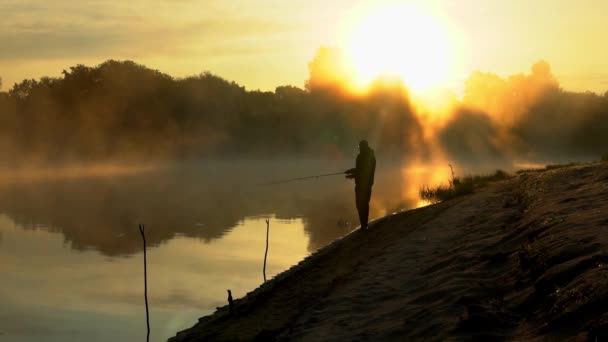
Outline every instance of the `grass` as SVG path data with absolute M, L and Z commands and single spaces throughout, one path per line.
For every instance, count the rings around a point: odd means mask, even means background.
M 502 170 L 498 170 L 494 173 L 489 175 L 471 175 L 461 178 L 452 176 L 453 178 L 448 185 L 442 184 L 434 187 L 424 186 L 419 190 L 419 195 L 422 200 L 432 203 L 437 203 L 468 194 L 473 193 L 476 189 L 484 186 L 491 182 L 507 179 L 513 176 Z M 582 163 L 578 162 L 571 162 L 564 164 L 549 164 L 544 167 L 523 169 L 516 171 L 517 175 L 527 173 L 549 171 L 579 165 Z M 608 162 L 608 153 L 600 157 L 602 162 Z
M 449 183 L 448 185 L 442 184 L 434 187 L 424 186 L 420 189 L 419 193 L 420 199 L 433 203 L 437 203 L 468 194 L 473 193 L 476 189 L 484 186 L 489 183 L 510 178 L 512 176 L 502 170 L 498 170 L 494 173 L 489 175 L 469 175 L 462 178 L 458 177 L 454 177 Z

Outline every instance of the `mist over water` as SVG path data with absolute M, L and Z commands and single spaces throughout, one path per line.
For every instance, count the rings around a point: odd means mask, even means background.
M 96 249 L 107 255 L 128 255 L 141 249 L 139 236 L 129 234 L 140 222 L 149 226 L 149 244 L 156 246 L 176 236 L 196 237 L 208 242 L 220 238 L 245 218 L 275 215 L 277 219 L 289 220 L 302 217 L 311 240 L 309 249 L 314 250 L 341 235 L 358 226 L 354 204 L 353 184 L 341 176 L 327 177 L 280 184 L 263 184 L 267 182 L 340 171 L 352 166 L 353 161 L 277 160 L 273 161 L 232 160 L 168 164 L 152 169 L 133 173 L 71 177 L 41 178 L 0 184 L 0 211 L 25 229 L 41 227 L 63 234 L 74 249 Z M 389 211 L 412 208 L 417 204 L 417 198 L 404 198 L 405 189 L 398 165 L 379 165 L 372 207 L 372 217 L 382 215 Z
M 153 339 L 163 340 L 226 302 L 226 289 L 231 289 L 237 299 L 261 284 L 266 218 L 271 218 L 268 276 L 273 276 L 358 226 L 352 183 L 339 176 L 272 185 L 262 183 L 343 171 L 354 166 L 357 142 L 365 138 L 376 152 L 377 169 L 370 207 L 370 219 L 422 205 L 417 194 L 422 185 L 448 184 L 451 163 L 457 176 L 559 162 L 594 160 L 607 153 L 608 94 L 576 93 L 563 90 L 546 62 L 535 63 L 528 74 L 505 76 L 475 71 L 467 80 L 462 98 L 448 92 L 425 104 L 400 80 L 378 79 L 363 93 L 353 93 L 332 48 L 322 48 L 311 63 L 305 90 L 291 86 L 278 87 L 274 92 L 253 91 L 209 73 L 178 79 L 132 62 L 109 61 L 95 67 L 75 66 L 64 72 L 62 77 L 22 81 L 0 95 L 0 271 L 3 276 L 0 297 L 0 333 L 12 340 L 113 340 L 130 340 L 144 337 L 142 246 L 137 225 L 145 223 L 148 246 Z
M 265 217 L 271 220 L 269 260 L 267 274 L 271 277 L 295 264 L 308 254 L 355 229 L 358 225 L 352 182 L 338 176 L 272 185 L 260 185 L 266 182 L 341 171 L 353 166 L 353 160 L 314 160 L 310 159 L 256 160 L 235 159 L 167 164 L 135 171 L 114 167 L 65 176 L 65 170 L 0 182 L 0 266 L 4 281 L 0 294 L 0 301 L 7 304 L 0 311 L 0 331 L 13 340 L 31 340 L 43 336 L 50 341 L 80 341 L 85 335 L 101 341 L 138 339 L 145 335 L 143 296 L 142 244 L 137 227 L 137 223 L 145 223 L 148 243 L 149 290 L 153 339 L 160 341 L 193 324 L 197 317 L 210 313 L 218 306 L 225 304 L 225 289 L 232 289 L 236 297 L 241 297 L 261 284 L 265 234 Z M 418 206 L 418 199 L 409 195 L 419 184 L 406 184 L 399 164 L 380 156 L 371 204 L 370 218 L 376 218 L 397 210 Z
M 447 91 L 426 97 L 411 93 L 408 85 L 398 79 L 380 77 L 359 93 L 349 88 L 353 77 L 344 69 L 338 48 L 320 48 L 309 65 L 310 72 L 304 89 L 292 86 L 277 87 L 274 92 L 251 90 L 210 73 L 180 79 L 129 61 L 107 61 L 95 67 L 80 65 L 70 67 L 61 78 L 44 77 L 39 80 L 24 80 L 0 95 L 0 150 L 4 157 L 0 162 L 0 169 L 60 167 L 72 163 L 148 163 L 194 160 L 205 158 L 315 158 L 337 160 L 348 158 L 360 139 L 367 139 L 378 154 L 398 156 L 404 167 L 452 164 L 475 172 L 477 168 L 512 168 L 523 163 L 544 163 L 594 159 L 606 154 L 608 93 L 572 92 L 562 89 L 548 62 L 540 61 L 532 65 L 529 72 L 505 76 L 475 70 L 465 81 L 462 95 Z

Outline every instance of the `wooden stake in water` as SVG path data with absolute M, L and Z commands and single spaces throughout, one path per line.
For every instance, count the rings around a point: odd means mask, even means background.
M 266 239 L 266 246 L 264 260 L 263 268 L 263 272 L 264 282 L 266 282 L 266 266 L 268 250 L 269 240 L 269 219 L 266 219 L 267 230 Z
M 147 334 L 146 341 L 149 342 L 150 333 L 149 312 L 148 304 L 147 289 L 147 266 L 146 247 L 145 230 L 145 226 L 142 224 L 139 225 L 139 230 L 142 237 L 143 242 L 144 260 L 144 292 L 146 311 Z
M 229 314 L 232 314 L 233 312 L 233 308 L 234 306 L 232 294 L 230 289 L 227 290 L 228 296 L 229 310 Z
M 455 178 L 454 171 L 451 163 L 449 164 L 448 164 L 450 168 L 451 172 L 451 177 L 452 177 L 450 181 L 450 185 L 451 184 L 453 188 L 455 184 L 454 185 Z

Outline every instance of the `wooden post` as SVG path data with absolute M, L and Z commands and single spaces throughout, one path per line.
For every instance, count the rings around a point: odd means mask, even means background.
M 229 314 L 232 314 L 233 312 L 233 306 L 234 306 L 233 302 L 233 298 L 230 289 L 227 290 L 228 296 L 229 310 Z
M 269 219 L 266 219 L 267 230 L 266 233 L 266 246 L 264 260 L 263 268 L 263 272 L 264 282 L 266 282 L 266 266 L 268 250 L 269 240 Z
M 149 312 L 148 304 L 147 289 L 147 267 L 146 246 L 145 231 L 145 227 L 143 224 L 139 224 L 139 230 L 142 237 L 143 242 L 144 262 L 144 292 L 146 311 L 147 334 L 146 341 L 149 342 L 150 333 Z
M 455 178 L 454 171 L 451 163 L 449 164 L 448 164 L 450 168 L 451 172 L 451 177 L 452 177 L 450 182 L 452 186 L 453 189 L 455 184 L 454 185 Z

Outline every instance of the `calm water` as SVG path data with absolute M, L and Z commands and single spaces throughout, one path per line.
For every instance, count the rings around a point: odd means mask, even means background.
M 178 331 L 193 325 L 199 317 L 213 312 L 215 307 L 226 304 L 226 289 L 231 289 L 237 299 L 261 284 L 266 228 L 265 217 L 271 220 L 267 276 L 271 277 L 287 269 L 308 254 L 352 230 L 358 225 L 351 183 L 340 176 L 272 186 L 259 186 L 260 182 L 343 170 L 350 167 L 351 161 L 335 160 L 331 161 L 296 161 L 282 162 L 240 161 L 186 164 L 133 173 L 60 177 L 18 177 L 0 184 L 0 341 L 128 341 L 145 339 L 145 313 L 143 297 L 142 246 L 137 224 L 146 223 L 148 245 L 148 277 L 152 340 L 163 341 Z M 415 194 L 421 182 L 429 182 L 425 176 L 405 172 L 380 160 L 371 206 L 371 217 L 379 217 L 396 210 L 412 208 L 419 204 Z

